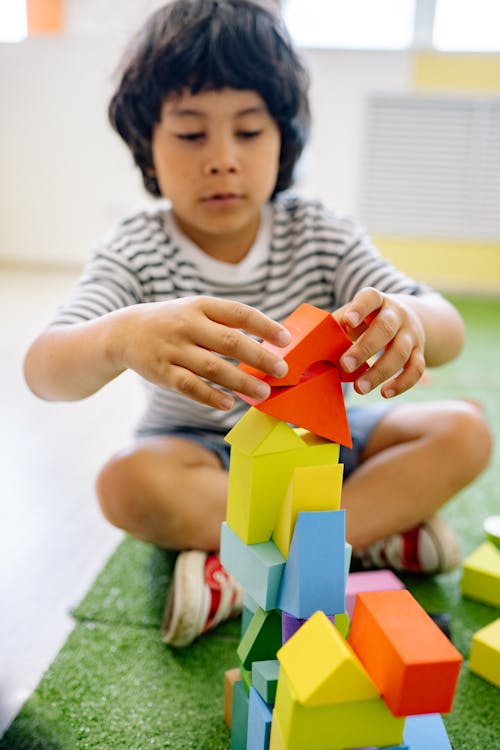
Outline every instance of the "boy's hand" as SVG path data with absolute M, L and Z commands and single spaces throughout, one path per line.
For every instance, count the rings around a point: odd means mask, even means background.
M 355 383 L 355 390 L 361 394 L 367 393 L 384 382 L 381 392 L 384 397 L 389 398 L 402 393 L 414 385 L 423 374 L 425 367 L 424 351 L 425 339 L 424 328 L 417 314 L 403 296 L 385 294 L 373 288 L 365 288 L 358 292 L 350 303 L 335 312 L 335 317 L 355 343 L 345 352 L 341 359 L 341 365 L 346 372 L 351 372 L 378 353 L 383 352 Z
M 170 388 L 194 400 L 219 409 L 228 410 L 234 405 L 234 398 L 213 387 L 210 383 L 262 400 L 270 394 L 270 387 L 219 356 L 223 355 L 245 363 L 275 377 L 280 377 L 287 373 L 287 364 L 241 331 L 257 336 L 278 346 L 286 346 L 290 341 L 290 334 L 285 328 L 250 306 L 235 302 L 204 296 L 197 296 L 167 302 L 136 305 L 120 311 L 118 344 L 115 357 L 119 367 L 133 369 L 148 380 L 158 385 Z

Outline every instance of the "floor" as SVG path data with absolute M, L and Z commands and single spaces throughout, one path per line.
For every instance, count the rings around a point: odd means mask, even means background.
M 93 479 L 100 464 L 112 453 L 128 441 L 132 425 L 141 409 L 142 395 L 133 375 L 125 374 L 98 394 L 81 403 L 59 404 L 41 402 L 29 392 L 22 378 L 22 357 L 30 342 L 50 318 L 56 306 L 67 296 L 76 277 L 70 272 L 28 272 L 0 269 L 0 318 L 2 325 L 0 344 L 0 363 L 2 386 L 0 397 L 0 606 L 0 736 L 58 651 L 73 625 L 70 610 L 80 599 L 122 536 L 101 517 L 93 492 Z

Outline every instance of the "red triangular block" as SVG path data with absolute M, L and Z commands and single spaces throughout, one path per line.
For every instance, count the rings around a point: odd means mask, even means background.
M 298 384 L 286 387 L 272 387 L 270 396 L 264 401 L 259 402 L 240 394 L 241 398 L 263 412 L 282 420 L 304 428 L 331 441 L 352 447 L 352 443 L 348 424 L 339 372 L 337 368 L 328 363 L 318 362 L 306 371 Z
M 329 312 L 322 310 L 304 302 L 289 316 L 283 321 L 283 325 L 289 330 L 292 336 L 292 340 L 288 347 L 281 348 L 263 341 L 262 346 L 266 349 L 276 354 L 288 363 L 288 374 L 282 378 L 275 378 L 266 375 L 259 370 L 242 363 L 238 366 L 243 370 L 263 380 L 272 386 L 277 386 L 281 387 L 298 384 L 306 370 L 312 364 L 321 360 L 330 362 L 338 367 L 342 382 L 354 382 L 366 368 L 366 364 L 352 373 L 346 373 L 340 368 L 339 361 L 343 353 L 350 347 L 352 342 L 342 328 Z

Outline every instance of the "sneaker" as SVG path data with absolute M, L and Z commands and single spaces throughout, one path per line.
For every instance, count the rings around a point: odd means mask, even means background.
M 173 579 L 167 599 L 163 618 L 162 635 L 163 642 L 176 647 L 187 646 L 197 637 L 224 621 L 239 615 L 242 611 L 243 591 L 241 587 L 227 572 L 222 566 L 218 554 L 193 550 L 180 552 L 176 561 Z
M 451 528 L 439 516 L 434 516 L 415 528 L 399 534 L 395 534 L 385 539 L 376 542 L 367 548 L 353 553 L 353 559 L 356 567 L 363 569 L 388 567 L 400 572 L 417 573 L 426 575 L 447 572 L 457 567 L 460 562 L 460 549 L 458 540 Z

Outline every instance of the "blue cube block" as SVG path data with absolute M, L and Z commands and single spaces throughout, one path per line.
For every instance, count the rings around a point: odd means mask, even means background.
M 246 750 L 268 750 L 269 746 L 272 717 L 272 709 L 262 698 L 254 687 L 250 688 L 248 719 L 247 741 Z
M 345 542 L 345 510 L 299 512 L 278 596 L 277 607 L 297 618 L 307 618 L 319 609 L 329 615 L 345 612 L 346 556 L 350 552 Z
M 425 714 L 423 715 L 408 716 L 405 723 L 403 739 L 411 750 L 439 750 L 453 750 L 448 737 L 444 723 L 440 714 Z

